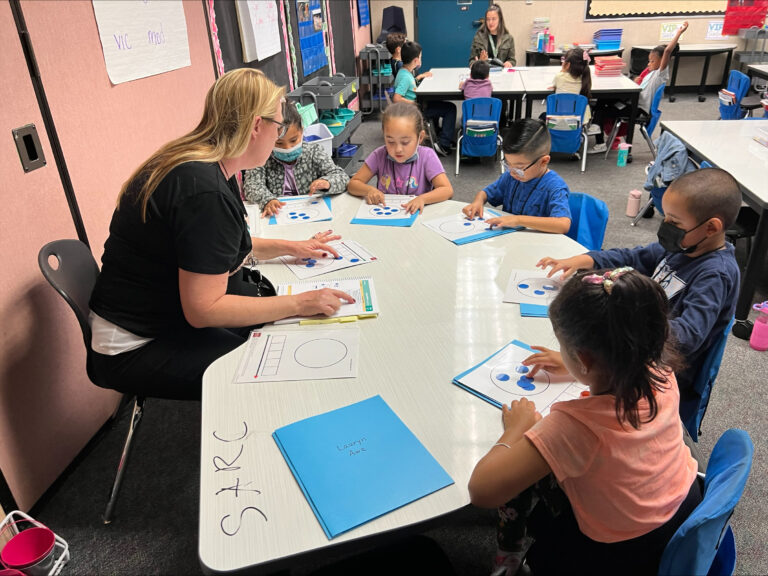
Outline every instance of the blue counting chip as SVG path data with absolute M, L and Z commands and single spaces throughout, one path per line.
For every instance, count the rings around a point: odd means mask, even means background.
M 297 216 L 290 216 L 290 219 L 296 219 L 299 217 Z
M 320 202 L 318 201 L 312 201 L 311 204 L 317 204 Z
M 544 295 L 545 293 L 545 291 L 541 290 L 534 290 L 534 294 L 539 295 Z
M 357 258 L 354 258 L 350 259 L 350 262 L 359 262 L 359 259 Z
M 517 286 L 521 289 L 528 289 L 529 287 L 529 285 L 524 283 L 522 283 Z
M 516 372 L 523 374 L 527 374 L 528 373 L 530 369 L 528 367 L 521 365 L 516 368 Z
M 496 375 L 496 379 L 500 381 L 505 382 L 509 380 L 510 378 L 509 374 L 501 373 Z
M 541 287 L 545 290 L 552 291 L 556 291 L 558 288 L 556 286 L 552 285 L 544 285 Z
M 532 379 L 527 376 L 521 376 L 517 383 L 518 386 L 527 391 L 531 391 L 535 390 L 535 386 Z
M 307 259 L 307 261 L 308 263 L 313 265 L 316 264 L 317 261 L 314 259 Z
M 296 215 L 296 212 L 289 212 L 289 215 Z
M 304 260 L 305 262 L 310 260 L 310 258 L 302 258 L 303 262 Z
M 482 221 L 483 221 L 486 219 L 482 217 L 477 217 L 477 220 Z
M 310 219 L 310 217 L 308 216 L 303 216 L 302 219 Z
M 470 226 L 472 225 L 471 222 L 466 222 L 465 221 L 464 226 Z
M 343 256 L 339 256 L 334 259 L 339 260 L 343 259 Z
M 306 265 L 307 269 L 308 268 L 314 267 L 315 264 L 312 262 L 308 262 Z

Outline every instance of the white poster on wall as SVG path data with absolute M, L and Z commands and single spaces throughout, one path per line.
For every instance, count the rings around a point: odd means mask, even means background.
M 280 35 L 277 7 L 274 0 L 238 0 L 236 4 L 244 62 L 246 63 L 256 60 L 262 60 L 268 57 L 281 52 Z
M 722 34 L 724 23 L 723 19 L 716 21 L 709 21 L 705 38 L 707 40 L 721 40 L 725 37 Z
M 679 28 L 683 25 L 683 21 L 676 22 L 666 22 L 661 24 L 660 33 L 660 42 L 668 42 L 673 39 L 675 34 Z
M 185 16 L 182 0 L 92 0 L 93 7 L 103 51 L 107 72 L 113 85 L 174 70 L 191 65 Z

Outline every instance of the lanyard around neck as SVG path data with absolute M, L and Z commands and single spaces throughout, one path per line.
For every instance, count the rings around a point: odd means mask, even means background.
M 522 207 L 519 212 L 519 215 L 525 215 L 525 210 L 526 206 L 532 195 L 538 187 L 546 173 L 539 177 L 535 185 L 529 193 L 524 202 Z M 516 199 L 517 192 L 521 181 L 516 180 L 516 185 L 512 197 Z
M 493 39 L 493 35 L 492 35 L 489 30 L 488 40 L 489 39 L 491 49 L 493 56 L 493 58 L 497 58 L 497 49 L 495 43 Z
M 396 167 L 396 162 L 390 160 L 391 164 L 392 180 L 392 184 L 395 190 L 395 194 L 408 194 L 408 186 L 412 176 L 414 167 L 416 161 L 410 163 L 410 167 L 409 174 L 408 178 L 405 183 L 405 187 L 403 191 L 398 191 L 396 180 L 397 182 Z

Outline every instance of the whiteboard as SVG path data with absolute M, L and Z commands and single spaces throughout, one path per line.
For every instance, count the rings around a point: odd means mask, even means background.
M 181 0 L 92 0 L 93 7 L 103 51 L 107 73 L 112 84 L 118 84 L 166 72 L 191 65 L 185 16 Z
M 261 60 L 281 52 L 280 32 L 277 7 L 274 0 L 238 0 L 236 4 L 243 54 L 243 61 L 247 63 L 256 60 Z

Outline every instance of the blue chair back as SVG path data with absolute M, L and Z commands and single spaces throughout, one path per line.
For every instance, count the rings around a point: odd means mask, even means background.
M 729 548 L 728 535 L 730 528 L 727 523 L 742 494 L 750 472 L 755 447 L 746 431 L 731 428 L 723 433 L 713 449 L 707 467 L 704 489 L 703 500 L 677 530 L 667 545 L 660 561 L 658 575 L 702 575 L 713 574 L 712 569 L 726 570 L 729 565 L 735 562 L 735 547 Z M 727 555 L 732 556 L 733 562 L 728 561 Z
M 709 161 L 705 160 L 703 160 L 700 164 L 700 168 L 712 168 L 713 166 Z
M 461 155 L 473 157 L 483 157 L 494 156 L 497 151 L 500 118 L 502 105 L 501 99 L 495 98 L 473 98 L 462 102 L 462 125 L 463 137 L 461 141 Z M 467 120 L 477 120 L 495 123 L 495 130 L 482 136 L 477 136 L 467 132 Z
M 662 113 L 659 107 L 663 96 L 666 85 L 666 83 L 662 83 L 655 92 L 651 103 L 650 118 L 646 125 L 646 130 L 649 137 L 652 135 L 657 125 Z
M 748 76 L 737 70 L 731 70 L 727 86 L 727 90 L 735 94 L 735 103 L 730 105 L 726 105 L 721 102 L 719 105 L 721 119 L 726 120 L 740 119 L 745 115 L 740 106 L 741 100 L 746 96 L 751 85 L 751 82 Z
M 703 360 L 696 373 L 693 383 L 693 387 L 699 398 L 698 405 L 686 403 L 681 403 L 680 408 L 682 422 L 695 442 L 698 438 L 698 433 L 707 408 L 712 389 L 718 374 L 727 341 L 734 319 L 731 319 L 722 334 L 712 343 L 704 356 Z
M 578 242 L 590 250 L 601 250 L 609 215 L 609 211 L 605 202 L 587 194 L 569 192 L 569 204 L 571 215 L 571 226 L 566 236 Z
M 583 120 L 588 101 L 586 97 L 582 95 L 563 93 L 561 94 L 551 94 L 546 98 L 547 108 L 547 116 L 559 115 L 568 116 L 578 116 L 580 120 L 578 128 L 574 130 L 563 130 L 550 128 L 551 140 L 551 151 L 572 154 L 578 152 L 581 146 L 583 136 Z

